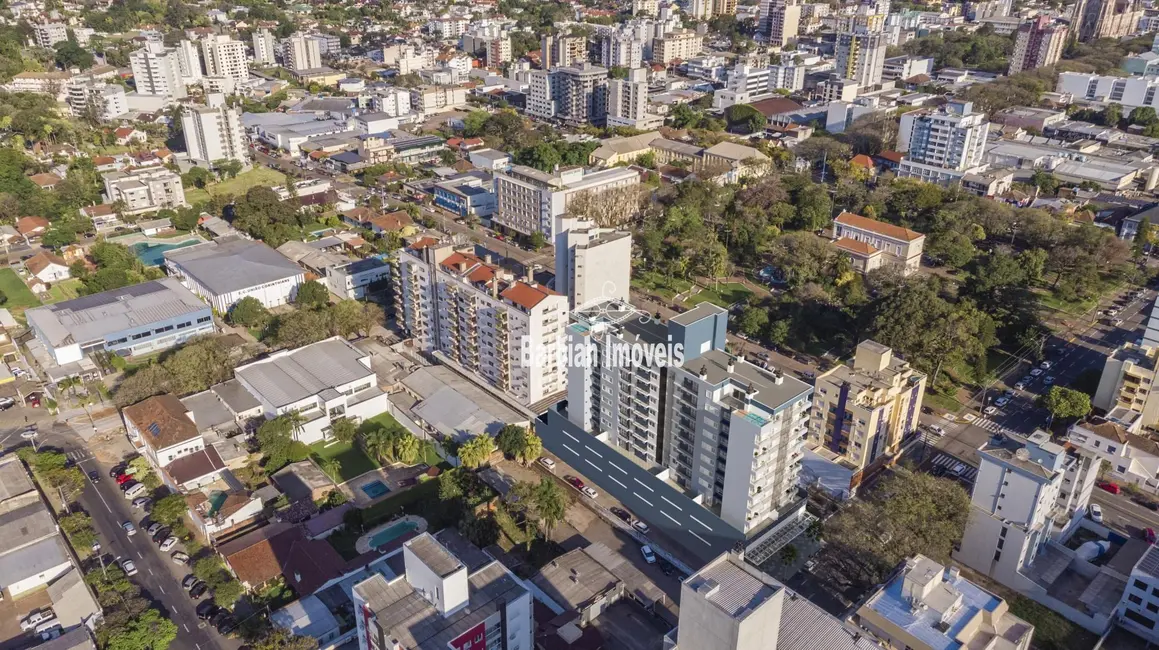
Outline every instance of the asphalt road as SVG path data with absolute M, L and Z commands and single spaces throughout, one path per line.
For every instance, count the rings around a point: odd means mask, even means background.
M 545 447 L 579 472 L 600 490 L 608 493 L 651 527 L 660 531 L 668 538 L 679 541 L 685 549 L 706 563 L 745 538 L 743 533 L 727 524 L 707 510 L 604 444 L 554 411 L 548 410 L 536 427 Z

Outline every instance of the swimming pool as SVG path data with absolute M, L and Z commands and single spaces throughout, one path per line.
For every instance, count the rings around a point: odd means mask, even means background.
M 391 491 L 389 489 L 385 484 L 377 480 L 361 486 L 361 490 L 365 493 L 368 498 L 374 499 L 382 496 Z
M 415 531 L 419 527 L 417 523 L 410 521 L 401 521 L 382 530 L 372 536 L 369 541 L 370 546 L 376 549 L 389 543 L 408 533 Z
M 195 245 L 202 242 L 196 239 L 190 239 L 179 243 L 173 244 L 160 244 L 144 242 L 139 242 L 130 246 L 130 248 L 137 257 L 147 266 L 161 266 L 164 262 L 163 253 L 167 251 Z

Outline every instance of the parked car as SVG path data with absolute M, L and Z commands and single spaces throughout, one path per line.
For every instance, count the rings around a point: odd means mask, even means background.
M 1043 380 L 1044 384 L 1048 386 L 1052 385 L 1055 381 L 1055 377 L 1051 375 L 1046 375 Z
M 1043 374 L 1043 370 L 1039 368 L 1035 368 L 1030 370 L 1030 375 L 1033 377 L 1037 377 Z
M 1120 318 L 1116 318 L 1113 322 L 1114 326 L 1119 327 L 1123 325 L 1124 321 L 1124 320 Z
M 124 474 L 125 465 L 117 465 L 110 469 L 108 474 L 110 478 L 117 478 L 119 475 Z
M 126 521 L 121 524 L 121 526 L 124 530 L 128 536 L 132 536 L 136 534 L 136 529 L 132 522 Z
M 189 563 L 190 557 L 189 555 L 183 552 L 174 552 L 171 557 L 174 563 L 181 565 L 185 565 Z
M 630 514 L 625 510 L 621 508 L 617 507 L 613 507 L 609 510 L 613 513 L 612 514 L 626 523 L 631 523 L 632 518 Z
M 586 486 L 581 489 L 582 493 L 590 498 L 594 499 L 598 497 L 598 492 L 594 489 L 590 487 Z
M 196 609 L 196 615 L 201 620 L 210 620 L 216 615 L 220 608 L 210 599 L 199 604 Z
M 1021 391 L 1026 389 L 1027 384 L 1028 383 L 1024 381 L 1020 381 L 1016 383 L 1015 382 L 1014 388 L 1017 390 Z
M 137 570 L 134 563 L 131 559 L 126 559 L 121 561 L 121 565 L 123 570 L 127 576 L 132 576 L 137 574 Z
M 544 457 L 539 457 L 538 462 L 550 471 L 554 471 L 556 464 L 554 460 L 550 458 Z
M 1150 544 L 1155 544 L 1157 540 L 1156 533 L 1154 529 L 1149 527 L 1144 530 L 1144 539 Z
M 632 523 L 632 527 L 642 533 L 646 535 L 650 533 L 650 528 L 646 523 L 641 520 L 637 520 Z
M 1103 516 L 1103 512 L 1101 508 L 1098 504 L 1091 504 L 1089 510 L 1090 518 L 1096 523 L 1102 524 L 1104 520 Z
M 1052 362 L 1048 360 L 1043 360 L 1039 365 L 1039 367 L 1043 370 L 1047 370 L 1051 368 L 1052 366 Z
M 45 622 L 56 617 L 52 609 L 42 609 L 41 610 L 33 611 L 20 621 L 20 626 L 22 630 L 27 631 L 35 628 Z
M 133 500 L 132 505 L 135 508 L 143 509 L 148 507 L 151 503 L 151 499 L 148 497 L 139 497 Z
M 167 552 L 171 550 L 178 542 L 177 538 L 173 536 L 169 536 L 162 541 L 159 546 L 159 550 L 163 552 Z
M 193 587 L 188 590 L 190 597 L 196 600 L 201 598 L 208 590 L 208 585 L 204 582 L 198 581 Z
M 14 399 L 10 397 L 0 397 L 0 411 L 5 410 L 13 407 L 17 404 Z
M 122 486 L 127 483 L 133 480 L 133 477 L 127 474 L 122 473 L 116 476 L 116 480 L 117 484 Z
M 155 522 L 148 527 L 147 531 L 150 536 L 154 536 L 163 528 L 162 524 Z
M 984 415 L 992 415 L 996 413 L 998 409 L 996 406 L 991 405 L 986 407 L 982 411 Z
M 1004 406 L 1009 403 L 1010 399 L 1004 396 L 996 399 L 994 405 L 1000 408 Z
M 88 472 L 88 476 L 91 482 L 95 484 L 100 482 L 100 474 L 95 471 Z
M 183 579 L 182 584 L 182 588 L 187 590 L 200 581 L 195 575 L 189 574 Z
M 1097 483 L 1097 487 L 1106 491 L 1112 494 L 1116 494 L 1117 495 L 1121 493 L 1121 488 L 1118 484 L 1111 482 L 1103 481 Z
M 585 485 L 583 481 L 577 477 L 571 476 L 566 479 L 571 485 L 577 489 L 582 490 Z
M 649 545 L 645 545 L 641 547 L 641 552 L 645 561 L 649 564 L 656 564 L 657 559 L 653 551 Z
M 228 635 L 235 629 L 237 624 L 236 621 L 232 615 L 228 614 L 216 624 L 216 628 L 221 635 Z

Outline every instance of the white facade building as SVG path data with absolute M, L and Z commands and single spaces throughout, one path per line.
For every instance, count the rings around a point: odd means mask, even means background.
M 860 87 L 866 88 L 881 84 L 887 46 L 887 40 L 885 34 L 878 32 L 870 33 L 844 32 L 837 35 L 835 73 L 839 79 L 849 79 L 857 82 Z
M 248 59 L 244 43 L 233 39 L 227 35 L 215 35 L 201 40 L 202 55 L 204 60 L 206 75 L 212 77 L 221 77 L 232 80 L 236 84 L 241 84 L 249 80 Z
M 126 214 L 140 214 L 167 208 L 186 207 L 184 192 L 180 176 L 165 167 L 148 167 L 125 172 L 111 172 L 103 176 L 105 195 L 108 203 L 124 201 Z
M 772 48 L 783 49 L 798 38 L 802 7 L 800 0 L 764 0 L 761 5 L 761 13 L 759 33 L 764 36 L 767 44 Z
M 560 216 L 557 223 L 555 244 L 556 256 L 555 274 L 557 291 L 567 296 L 572 309 L 580 309 L 606 301 L 628 302 L 632 255 L 631 236 L 629 231 L 597 227 L 593 222 Z
M 618 32 L 604 36 L 600 42 L 601 50 L 600 65 L 607 67 L 623 67 L 631 69 L 639 68 L 643 65 L 644 57 L 644 43 L 632 35 Z
M 186 88 L 181 73 L 179 55 L 176 49 L 166 47 L 160 42 L 150 41 L 142 48 L 133 52 L 129 57 L 137 93 L 141 95 L 165 97 L 172 99 L 178 99 L 186 97 Z
M 774 96 L 777 89 L 800 90 L 804 87 L 805 67 L 790 64 L 759 67 L 746 64 L 739 64 L 729 73 L 725 88 L 715 91 L 713 99 L 714 108 L 723 109 L 736 104 L 747 104 Z
M 82 82 L 69 84 L 67 101 L 73 116 L 80 116 L 91 110 L 103 121 L 112 120 L 128 112 L 125 89 L 121 85 L 95 81 L 84 81 Z
M 953 181 L 982 165 L 989 126 L 985 113 L 974 112 L 972 102 L 952 101 L 937 109 L 908 112 L 902 116 L 898 136 L 898 150 L 906 155 L 899 168 L 898 175 L 902 177 L 914 177 L 937 183 Z
M 607 126 L 612 127 L 620 126 L 642 130 L 657 128 L 663 124 L 663 116 L 647 114 L 648 97 L 647 68 L 637 68 L 629 71 L 629 79 L 613 79 L 608 82 Z
M 239 109 L 227 106 L 223 95 L 213 93 L 207 97 L 208 106 L 189 106 L 182 114 L 183 132 L 190 160 L 200 165 L 211 166 L 218 160 L 236 160 L 244 165 L 248 163 L 247 147 Z
M 641 179 L 636 171 L 626 168 L 615 168 L 589 172 L 579 167 L 560 170 L 554 173 L 545 173 L 529 167 L 514 165 L 509 170 L 496 173 L 497 210 L 492 222 L 527 235 L 539 232 L 549 241 L 554 241 L 556 218 L 565 213 L 569 202 L 576 195 L 582 192 L 599 192 L 638 185 Z
M 1159 102 L 1156 97 L 1159 90 L 1159 77 L 1126 77 L 1075 72 L 1061 72 L 1059 76 L 1056 92 L 1069 93 L 1076 99 L 1099 102 L 1118 103 L 1128 111 L 1134 107 L 1148 106 L 1159 109 Z
M 176 46 L 180 71 L 183 80 L 187 85 L 198 82 L 202 79 L 204 75 L 201 58 L 200 50 L 194 42 L 183 38 Z
M 234 304 L 245 297 L 253 297 L 268 308 L 290 303 L 305 278 L 305 273 L 301 268 L 265 244 L 240 238 L 225 238 L 197 245 L 164 252 L 165 265 L 170 276 L 179 278 L 185 286 L 211 305 L 219 313 L 226 314 Z
M 283 66 L 294 72 L 319 68 L 322 64 L 320 44 L 317 40 L 300 33 L 296 33 L 283 41 Z
M 273 34 L 266 28 L 261 28 L 254 31 L 252 35 L 252 41 L 254 52 L 254 62 L 256 65 L 263 66 L 273 65 L 276 61 L 277 43 Z

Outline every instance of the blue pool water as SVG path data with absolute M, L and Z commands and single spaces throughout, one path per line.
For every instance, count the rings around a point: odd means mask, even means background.
M 200 243 L 197 239 L 191 239 L 175 244 L 157 244 L 142 242 L 134 244 L 130 247 L 134 254 L 147 266 L 160 266 L 164 263 L 163 253 L 167 251 L 194 245 Z
M 376 549 L 389 543 L 406 534 L 417 530 L 418 526 L 415 522 L 404 521 L 393 525 L 380 531 L 372 536 L 369 541 L 371 547 Z
M 362 491 L 366 494 L 368 498 L 374 499 L 382 496 L 386 494 L 390 491 L 382 482 L 376 480 L 361 487 Z

